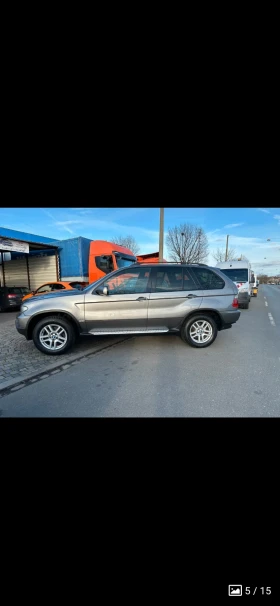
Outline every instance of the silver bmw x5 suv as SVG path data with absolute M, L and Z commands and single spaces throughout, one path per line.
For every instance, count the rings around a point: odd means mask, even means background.
M 29 340 L 32 339 L 36 347 L 45 354 L 56 355 L 64 353 L 72 347 L 78 335 L 155 334 L 171 332 L 180 334 L 181 338 L 191 346 L 199 348 L 207 347 L 213 343 L 219 330 L 230 328 L 239 319 L 240 313 L 238 309 L 238 291 L 234 283 L 217 269 L 202 264 L 150 263 L 142 264 L 136 263 L 128 267 L 114 271 L 81 291 L 70 291 L 43 295 L 28 299 L 21 307 L 20 313 L 16 319 L 16 329 Z

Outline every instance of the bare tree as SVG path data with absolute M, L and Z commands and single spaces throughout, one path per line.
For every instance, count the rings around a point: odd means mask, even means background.
M 114 242 L 119 245 L 122 246 L 126 247 L 132 251 L 134 255 L 138 254 L 140 249 L 134 237 L 127 235 L 129 236 L 123 237 L 114 238 Z
M 261 285 L 262 284 L 267 284 L 268 280 L 268 276 L 265 274 L 260 274 L 259 276 L 258 274 L 258 279 Z
M 225 250 L 218 248 L 217 249 L 215 252 L 212 252 L 212 255 L 217 262 L 225 262 L 226 260 L 226 250 Z M 228 248 L 227 260 L 230 261 L 237 260 L 235 259 L 236 253 L 235 249 L 231 248 L 229 250 Z
M 203 229 L 194 225 L 185 223 L 168 230 L 168 234 L 166 238 L 166 244 L 172 261 L 187 263 L 199 263 L 207 262 L 208 250 L 208 242 L 207 237 Z
M 245 261 L 249 262 L 248 258 L 245 255 L 241 254 L 240 257 L 234 258 L 233 260 L 237 261 L 242 260 L 240 261 Z

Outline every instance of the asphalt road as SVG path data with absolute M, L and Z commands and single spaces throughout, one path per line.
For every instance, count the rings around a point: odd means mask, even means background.
M 267 304 L 267 310 L 271 315 L 278 327 L 280 328 L 280 286 L 276 285 L 262 285 L 260 296 L 266 297 L 265 301 Z
M 252 299 L 248 310 L 241 310 L 241 319 L 229 330 L 220 332 L 214 344 L 207 348 L 198 350 L 183 343 L 179 337 L 172 335 L 141 336 L 132 338 L 109 350 L 100 351 L 93 357 L 61 372 L 0 399 L 0 416 L 5 417 L 280 417 L 280 288 L 276 286 L 261 286 L 257 298 Z
M 19 311 L 20 310 L 14 311 L 9 310 L 0 313 L 0 325 L 12 320 L 15 322 L 16 316 L 18 315 Z

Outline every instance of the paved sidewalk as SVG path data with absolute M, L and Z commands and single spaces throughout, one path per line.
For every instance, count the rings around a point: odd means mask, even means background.
M 93 353 L 110 345 L 118 342 L 121 338 L 103 337 L 81 337 L 74 347 L 70 352 L 63 355 L 53 356 L 46 355 L 37 350 L 32 341 L 28 341 L 16 331 L 14 318 L 9 318 L 7 313 L 7 317 L 0 325 L 0 390 L 4 389 L 13 382 L 16 383 L 34 373 L 40 374 L 51 367 L 55 368 L 59 365 L 67 364 L 78 357 L 86 354 Z

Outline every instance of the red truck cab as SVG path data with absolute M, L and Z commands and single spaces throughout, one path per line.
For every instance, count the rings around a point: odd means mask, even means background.
M 158 263 L 159 261 L 159 252 L 154 252 L 156 253 L 151 253 L 138 256 L 137 257 L 137 262 L 142 263 Z M 164 260 L 163 258 L 163 262 L 166 262 L 165 258 Z
M 129 249 L 111 242 L 94 240 L 96 241 L 91 241 L 89 255 L 89 284 L 103 277 L 107 274 L 117 269 L 129 266 L 137 261 L 136 256 Z

